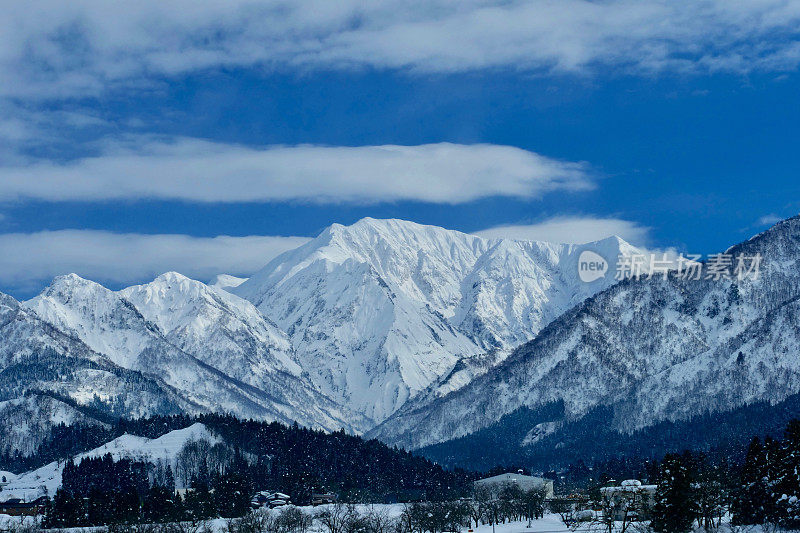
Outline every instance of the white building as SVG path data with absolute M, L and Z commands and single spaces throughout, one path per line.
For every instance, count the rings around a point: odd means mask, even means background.
M 506 473 L 478 480 L 474 482 L 474 487 L 489 487 L 498 490 L 507 485 L 515 485 L 525 491 L 541 488 L 545 489 L 545 498 L 552 498 L 554 494 L 553 481 L 545 478 L 524 475 L 520 473 Z
M 604 487 L 600 489 L 602 496 L 606 503 L 603 507 L 605 513 L 612 513 L 615 520 L 622 520 L 626 517 L 637 519 L 647 519 L 655 503 L 655 495 L 658 485 L 644 485 L 638 480 L 624 480 L 619 486 Z

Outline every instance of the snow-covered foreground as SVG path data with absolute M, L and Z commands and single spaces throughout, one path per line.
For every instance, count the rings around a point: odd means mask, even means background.
M 547 515 L 542 519 L 533 521 L 529 529 L 526 521 L 495 525 L 494 533 L 516 533 L 520 532 L 541 533 L 567 533 L 571 530 L 567 529 L 557 515 Z M 0 514 L 0 531 L 12 530 L 21 524 L 31 525 L 34 520 L 30 517 L 23 518 Z M 390 516 L 399 516 L 403 509 L 403 505 L 383 505 L 367 506 L 360 506 L 365 511 L 370 507 L 384 511 Z M 227 523 L 225 519 L 218 518 L 210 521 L 210 525 L 215 532 L 222 532 L 227 530 Z M 473 528 L 474 533 L 493 533 L 492 525 L 483 525 L 477 528 Z M 104 528 L 72 528 L 63 531 L 85 532 L 90 531 L 100 531 Z M 305 512 L 312 515 L 324 507 L 300 507 Z M 313 533 L 317 533 L 321 531 L 319 524 L 315 523 L 312 529 Z M 588 532 L 589 528 L 578 530 Z
M 595 523 L 582 524 L 575 529 L 568 529 L 557 514 L 546 514 L 542 519 L 534 520 L 529 525 L 529 521 L 518 521 L 492 525 L 486 524 L 470 529 L 474 533 L 602 533 L 606 531 L 605 527 Z M 389 517 L 399 517 L 404 508 L 404 504 L 364 504 L 356 506 L 361 513 L 366 513 L 370 510 L 384 514 Z M 0 531 L 9 531 L 22 524 L 30 525 L 34 523 L 31 517 L 22 518 L 0 514 Z M 228 520 L 218 518 L 208 521 L 209 529 L 216 533 L 226 533 L 228 529 Z M 102 532 L 105 528 L 95 528 L 71 528 L 62 531 L 72 533 Z M 298 507 L 307 514 L 313 516 L 328 506 L 312 507 Z M 324 533 L 325 531 L 319 522 L 315 521 L 307 533 Z M 748 526 L 741 532 L 746 533 L 763 533 L 763 528 L 759 526 Z M 731 533 L 735 530 L 727 523 L 723 523 L 717 533 Z M 700 533 L 703 529 L 695 528 L 696 533 Z M 467 533 L 467 529 L 463 528 L 460 533 Z M 271 513 L 279 512 L 274 509 Z
M 494 529 L 488 524 L 473 528 L 473 533 L 569 533 L 570 531 L 556 514 L 550 514 L 541 519 L 532 521 L 530 529 L 527 521 L 511 522 L 496 525 Z M 374 505 L 358 505 L 357 507 L 360 511 L 365 513 L 370 510 L 383 513 L 390 517 L 397 517 L 403 512 L 404 504 L 376 504 Z M 23 519 L 0 514 L 0 530 L 13 529 L 13 526 L 22 523 L 31 524 L 32 520 L 30 517 Z M 213 531 L 222 533 L 227 530 L 228 524 L 227 520 L 220 518 L 208 521 Z M 309 507 L 299 507 L 302 511 L 312 516 L 325 509 L 326 506 Z M 309 533 L 322 533 L 322 527 L 315 521 Z M 85 532 L 91 530 L 101 531 L 103 528 L 73 528 L 64 531 L 78 531 Z M 579 532 L 588 533 L 591 528 L 587 527 L 578 530 Z M 468 531 L 464 529 L 462 533 Z

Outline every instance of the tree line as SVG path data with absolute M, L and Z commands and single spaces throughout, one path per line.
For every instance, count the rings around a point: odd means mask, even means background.
M 0 455 L 0 470 L 21 472 L 88 451 L 126 433 L 149 438 L 157 438 L 173 430 L 184 428 L 198 422 L 202 423 L 225 443 L 226 447 L 195 451 L 196 456 L 202 456 L 210 471 L 219 469 L 217 463 L 228 461 L 221 455 L 236 450 L 251 461 L 246 474 L 258 490 L 279 490 L 290 495 L 296 504 L 310 503 L 312 492 L 335 492 L 350 500 L 381 502 L 449 499 L 467 494 L 476 474 L 462 470 L 448 470 L 422 457 L 374 440 L 367 440 L 341 431 L 329 433 L 292 425 L 240 419 L 227 415 L 207 414 L 198 416 L 179 415 L 154 417 L 134 420 L 119 420 L 109 427 L 82 425 L 53 427 L 50 438 L 40 445 L 38 455 L 24 456 L 7 451 Z M 179 468 L 174 474 L 185 478 L 188 474 Z
M 191 489 L 182 497 L 177 493 L 172 467 L 161 462 L 154 464 L 124 458 L 116 460 L 109 454 L 96 458 L 84 458 L 77 465 L 69 459 L 63 469 L 62 484 L 46 507 L 43 522 L 46 527 L 79 527 L 128 524 L 197 521 L 215 517 L 240 517 L 249 510 L 253 487 L 250 464 L 241 453 L 235 452 L 225 467 L 210 473 L 204 465 L 191 477 Z
M 206 487 L 199 484 L 183 500 L 165 487 L 168 477 L 147 487 L 146 464 L 123 460 L 112 465 L 110 457 L 103 457 L 68 469 L 68 488 L 59 489 L 42 522 L 41 527 L 67 527 L 108 526 L 109 532 L 140 531 L 147 533 L 211 533 L 209 518 L 224 517 L 228 533 L 306 533 L 313 529 L 328 533 L 456 533 L 473 525 L 502 523 L 520 520 L 532 520 L 543 516 L 545 509 L 545 491 L 536 489 L 526 491 L 511 485 L 492 488 L 477 488 L 472 496 L 453 500 L 414 502 L 405 504 L 399 516 L 390 516 L 385 507 L 350 503 L 330 504 L 310 513 L 293 506 L 271 511 L 266 509 L 250 509 L 244 500 L 234 504 L 239 492 L 223 489 L 223 476 Z M 121 476 L 116 486 L 121 492 L 115 497 L 107 497 L 96 491 L 98 478 L 95 473 L 102 468 Z M 88 499 L 80 495 L 91 494 Z
M 733 526 L 746 526 L 759 525 L 787 531 L 800 529 L 800 420 L 789 421 L 782 439 L 754 438 L 751 442 L 743 464 L 737 467 L 724 464 L 707 464 L 698 454 L 667 455 L 662 461 L 651 526 L 658 532 L 668 533 L 689 531 L 695 524 L 709 531 L 718 528 L 724 515 L 729 512 Z
M 551 510 L 560 514 L 568 526 L 579 527 L 580 508 L 591 509 L 587 517 L 608 533 L 626 533 L 635 526 L 636 533 L 686 533 L 699 529 L 709 532 L 718 531 L 725 517 L 730 517 L 732 527 L 764 526 L 769 531 L 800 531 L 800 421 L 794 419 L 786 427 L 783 438 L 753 438 L 743 462 L 738 464 L 690 451 L 666 454 L 660 462 L 643 464 L 638 468 L 628 460 L 616 465 L 624 471 L 646 472 L 656 487 L 652 498 L 646 487 L 635 486 L 607 488 L 619 482 L 609 478 L 609 469 L 600 474 L 601 482 L 595 484 L 584 478 L 584 487 L 575 490 L 584 495 L 586 504 L 582 507 L 565 502 L 551 504 Z

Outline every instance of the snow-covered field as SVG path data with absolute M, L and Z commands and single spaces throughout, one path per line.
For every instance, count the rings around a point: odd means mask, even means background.
M 605 527 L 598 524 L 587 523 L 579 526 L 575 529 L 570 529 L 565 526 L 557 514 L 547 514 L 542 518 L 531 522 L 525 521 L 516 521 L 493 525 L 485 524 L 471 530 L 474 533 L 602 533 L 606 531 Z M 366 504 L 356 506 L 363 514 L 371 510 L 384 514 L 389 517 L 397 517 L 403 512 L 404 504 Z M 20 518 L 0 514 L 0 531 L 12 529 L 14 525 L 22 523 Z M 210 529 L 215 532 L 223 533 L 227 531 L 228 521 L 221 518 L 209 520 Z M 304 512 L 313 516 L 327 506 L 309 507 L 298 507 Z M 743 533 L 762 533 L 764 529 L 759 526 L 749 526 L 739 531 Z M 104 528 L 74 528 L 64 531 L 87 533 L 94 531 L 102 531 Z M 316 520 L 308 533 L 324 533 L 324 530 Z M 733 530 L 728 523 L 723 523 L 717 533 L 732 533 Z M 29 517 L 24 519 L 24 523 L 31 524 L 33 520 Z M 460 533 L 468 533 L 467 529 L 463 528 Z M 698 533 L 703 530 L 695 528 Z
M 505 523 L 496 525 L 494 531 L 491 525 L 483 525 L 477 528 L 473 528 L 474 533 L 532 533 L 566 533 L 571 532 L 561 521 L 558 515 L 553 514 L 532 522 L 529 529 L 527 521 Z M 394 517 L 399 516 L 403 509 L 403 504 L 395 504 L 391 505 L 376 505 L 372 506 L 366 505 L 358 506 L 361 510 L 365 511 L 370 508 Z M 13 517 L 6 515 L 0 515 L 0 530 L 5 530 L 16 524 L 20 524 L 22 520 L 18 517 Z M 225 531 L 228 523 L 225 519 L 218 518 L 210 521 L 210 525 L 214 531 L 221 532 Z M 324 506 L 317 507 L 299 507 L 305 512 L 312 515 L 324 508 Z M 84 533 L 91 530 L 99 530 L 103 528 L 75 528 L 66 531 L 80 531 Z M 320 526 L 315 522 L 312 528 L 313 533 L 321 532 Z M 23 522 L 30 524 L 32 519 L 27 517 Z M 586 532 L 589 528 L 580 530 Z M 468 531 L 464 529 L 462 533 Z

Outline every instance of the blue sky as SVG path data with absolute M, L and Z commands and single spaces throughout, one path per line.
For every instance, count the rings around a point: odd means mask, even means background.
M 615 232 L 637 245 L 706 254 L 723 249 L 800 210 L 800 100 L 800 2 L 691 2 L 676 10 L 669 2 L 569 1 L 426 3 L 225 2 L 197 8 L 181 2 L 141 2 L 121 12 L 88 0 L 67 6 L 41 1 L 25 11 L 11 3 L 0 31 L 0 215 L 0 289 L 22 298 L 37 293 L 52 276 L 72 270 L 115 287 L 148 279 L 167 269 L 204 279 L 219 271 L 245 275 L 334 222 L 349 224 L 365 216 L 395 217 L 488 235 L 585 242 Z

